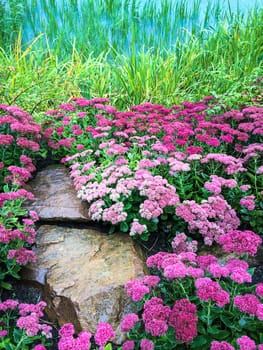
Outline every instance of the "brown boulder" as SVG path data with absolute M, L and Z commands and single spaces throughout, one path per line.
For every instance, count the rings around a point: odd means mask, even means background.
M 131 279 L 142 277 L 146 271 L 142 252 L 129 236 L 121 234 L 108 235 L 89 229 L 82 229 L 70 228 L 47 225 L 42 225 L 37 232 L 37 246 L 35 250 L 37 257 L 37 263 L 31 265 L 24 270 L 23 278 L 41 285 L 44 299 L 47 303 L 47 314 L 51 320 L 57 320 L 60 325 L 69 322 L 73 323 L 77 330 L 85 329 L 94 333 L 99 322 L 109 322 L 117 332 L 116 344 L 121 342 L 121 333 L 119 329 L 120 322 L 124 314 L 135 311 L 129 298 L 125 296 L 124 284 Z

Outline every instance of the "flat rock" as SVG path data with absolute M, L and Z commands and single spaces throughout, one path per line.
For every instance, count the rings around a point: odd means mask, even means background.
M 119 326 L 123 315 L 136 310 L 125 293 L 124 286 L 127 281 L 141 277 L 147 272 L 141 250 L 128 235 L 120 234 L 109 235 L 89 229 L 82 229 L 48 225 L 42 225 L 37 232 L 36 247 L 37 263 L 27 266 L 23 272 L 23 279 L 39 285 L 43 291 L 43 298 L 47 303 L 47 314 L 51 320 L 56 320 L 61 325 L 68 322 L 72 322 L 78 331 L 84 329 L 94 333 L 99 322 L 109 322 L 115 330 L 117 335 L 115 341 L 118 345 L 122 340 Z
M 80 200 L 77 196 L 76 190 L 74 188 L 72 181 L 69 176 L 66 168 L 62 165 L 55 165 L 38 172 L 35 178 L 27 183 L 27 189 L 34 194 L 35 199 L 25 204 L 29 210 L 35 210 L 38 214 L 41 221 L 90 221 L 88 214 L 88 207 L 87 203 Z

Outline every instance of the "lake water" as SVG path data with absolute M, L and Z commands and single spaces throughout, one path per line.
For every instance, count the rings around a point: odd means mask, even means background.
M 87 50 L 97 54 L 110 48 L 114 49 L 119 52 L 129 53 L 133 50 L 137 51 L 143 49 L 157 48 L 171 49 L 177 40 L 182 40 L 191 34 L 204 33 L 204 38 L 208 31 L 216 30 L 219 23 L 233 23 L 235 16 L 246 18 L 247 14 L 255 8 L 263 8 L 263 0 L 28 0 L 24 0 L 23 5 L 24 15 L 22 23 L 22 39 L 25 44 L 41 33 L 45 33 L 50 45 L 65 47 L 71 46 L 73 41 L 79 51 Z

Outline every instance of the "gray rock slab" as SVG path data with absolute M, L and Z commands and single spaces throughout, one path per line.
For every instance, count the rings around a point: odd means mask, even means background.
M 51 166 L 41 171 L 39 171 L 34 179 L 28 182 L 27 189 L 34 194 L 35 198 L 34 200 L 26 203 L 27 208 L 30 210 L 35 210 L 38 214 L 41 221 L 75 221 L 80 222 L 90 221 L 88 214 L 88 207 L 87 203 L 82 201 L 78 198 L 71 179 L 66 168 L 62 165 L 57 165 L 55 166 Z

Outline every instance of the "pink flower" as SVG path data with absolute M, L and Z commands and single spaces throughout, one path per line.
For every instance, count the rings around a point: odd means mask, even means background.
M 216 147 L 220 146 L 220 142 L 217 138 L 213 137 L 211 138 L 210 139 L 206 141 L 206 144 L 211 146 Z
M 260 166 L 256 172 L 257 175 L 263 174 L 263 166 Z
M 131 280 L 127 282 L 125 286 L 127 296 L 130 296 L 134 302 L 141 301 L 145 294 L 146 294 L 150 292 L 150 288 L 149 287 L 144 285 L 143 283 L 138 280 Z
M 195 283 L 197 290 L 196 294 L 200 299 L 201 300 L 207 301 L 211 300 L 215 302 L 220 307 L 222 307 L 230 302 L 230 297 L 228 293 L 222 289 L 219 283 L 211 280 L 210 278 L 198 278 Z
M 143 284 L 147 285 L 149 287 L 153 287 L 157 286 L 160 281 L 160 277 L 159 276 L 149 275 L 145 275 L 141 280 Z
M 128 340 L 126 341 L 122 344 L 122 350 L 133 350 L 135 346 L 135 345 L 134 341 Z
M 19 147 L 29 149 L 33 151 L 38 151 L 40 148 L 39 144 L 36 142 L 23 137 L 19 137 L 18 139 L 17 137 L 17 144 Z
M 240 295 L 234 297 L 234 304 L 240 311 L 245 312 L 251 315 L 256 315 L 258 306 L 260 304 L 260 300 L 254 295 L 248 293 L 241 296 L 238 296 Z
M 252 231 L 246 230 L 247 231 L 231 230 L 229 233 L 221 235 L 218 239 L 218 243 L 222 245 L 223 250 L 226 252 L 234 252 L 238 254 L 244 254 L 255 255 L 259 246 L 262 242 L 262 241 L 261 237 L 256 234 Z
M 135 323 L 139 321 L 139 316 L 133 313 L 132 313 L 125 316 L 124 317 L 121 323 L 121 331 L 124 332 L 128 332 L 133 328 Z
M 30 250 L 25 249 L 24 247 L 21 247 L 16 250 L 10 249 L 7 256 L 8 259 L 16 259 L 16 262 L 19 264 L 23 265 L 28 263 L 29 262 L 34 262 L 36 261 L 36 257 L 34 252 Z
M 237 343 L 240 347 L 240 350 L 256 350 L 256 345 L 254 341 L 247 336 L 242 336 L 242 337 L 237 339 Z
M 16 323 L 17 327 L 19 328 L 23 328 L 26 330 L 26 334 L 29 336 L 35 336 L 38 332 L 40 328 L 38 316 L 32 313 L 33 314 L 31 314 L 27 316 L 23 316 L 19 317 Z
M 8 146 L 14 141 L 14 137 L 11 135 L 0 134 L 0 145 L 3 146 Z
M 184 234 L 186 233 L 181 233 L 177 235 L 176 235 L 171 243 L 172 247 L 174 253 L 179 254 L 182 252 L 187 252 L 185 251 L 192 252 L 196 252 L 197 250 L 197 246 L 198 242 L 193 240 L 194 241 L 187 241 L 187 236 Z
M 140 349 L 143 350 L 153 350 L 154 348 L 154 343 L 151 341 L 145 338 L 141 340 L 140 345 Z
M 59 331 L 59 335 L 62 337 L 66 337 L 73 336 L 75 332 L 74 326 L 70 323 L 66 323 L 68 324 L 65 324 L 61 327 Z
M 230 276 L 231 279 L 236 282 L 240 284 L 244 283 L 245 282 L 250 283 L 252 280 L 252 276 L 245 270 L 241 268 L 234 268 L 236 269 L 232 269 Z
M 138 220 L 139 219 L 134 219 L 131 225 L 130 233 L 130 237 L 131 236 L 137 235 L 135 234 L 141 235 L 142 233 L 147 231 L 147 226 L 145 225 L 140 224 Z
M 46 350 L 46 347 L 41 344 L 39 344 L 35 346 L 33 350 Z
M 66 103 L 65 104 L 61 104 L 60 103 L 59 108 L 66 111 L 75 111 L 75 107 L 71 104 L 70 103 Z
M 202 269 L 207 269 L 209 265 L 214 264 L 216 264 L 218 261 L 216 257 L 214 255 L 208 254 L 209 255 L 205 255 L 197 256 L 197 261 Z
M 110 340 L 113 340 L 114 336 L 115 336 L 114 331 L 111 326 L 111 325 L 105 322 L 101 322 L 98 326 L 95 334 L 94 337 L 96 344 L 101 346 L 101 350 L 105 344 Z
M 169 306 L 166 306 L 162 305 L 163 301 L 161 298 L 153 297 L 144 303 L 144 311 L 142 316 L 145 326 L 145 330 L 153 336 L 161 336 L 166 334 L 168 327 L 168 326 L 167 322 L 171 311 Z
M 197 324 L 198 320 L 197 313 L 197 309 L 195 305 L 191 303 L 189 299 L 180 299 L 175 302 L 169 318 L 169 325 L 175 329 L 176 335 L 176 339 L 177 341 L 189 343 L 193 340 L 193 338 L 197 336 Z
M 225 341 L 220 342 L 218 341 L 212 341 L 211 344 L 210 350 L 235 350 L 235 348 L 229 343 Z
M 263 304 L 258 304 L 257 308 L 256 315 L 257 316 L 259 320 L 263 320 Z
M 201 153 L 203 152 L 203 148 L 199 146 L 188 146 L 186 149 L 186 154 L 191 155 Z
M 226 277 L 228 276 L 230 272 L 228 268 L 224 266 L 222 266 L 217 263 L 213 263 L 208 266 L 207 271 L 209 271 L 215 279 L 216 278 Z
M 126 214 L 128 213 L 123 211 L 124 207 L 124 204 L 121 202 L 119 202 L 112 205 L 112 206 L 103 210 L 103 212 L 102 217 L 103 221 L 107 221 L 112 223 L 113 224 L 117 224 L 117 223 L 125 221 L 128 214 Z
M 8 333 L 8 331 L 6 330 L 0 330 L 0 338 L 1 338 L 5 337 Z
M 232 135 L 228 134 L 226 135 L 224 135 L 220 136 L 220 139 L 225 142 L 228 143 L 232 143 L 234 139 L 234 137 Z
M 239 187 L 241 191 L 246 191 L 250 189 L 252 187 L 249 185 L 242 185 Z
M 17 306 L 19 304 L 18 301 L 12 299 L 8 299 L 4 301 L 5 302 L 0 303 L 0 311 L 5 311 L 9 309 L 12 310 L 14 310 Z
M 258 283 L 256 287 L 256 291 L 255 289 L 257 295 L 261 297 L 263 297 L 263 283 Z
M 182 278 L 186 276 L 187 274 L 187 268 L 183 262 L 179 262 L 174 264 L 166 266 L 164 269 L 164 275 L 167 279 L 172 280 L 170 279 Z
M 244 207 L 248 209 L 250 211 L 254 210 L 255 208 L 255 203 L 254 201 L 255 197 L 254 195 L 250 195 L 250 196 L 243 197 L 240 201 L 240 204 Z
M 86 331 L 83 331 L 79 333 L 77 338 L 75 340 L 75 349 L 82 350 L 88 350 L 90 347 L 90 341 L 92 334 L 90 332 Z
M 65 337 L 61 337 L 63 338 L 59 339 L 58 346 L 58 350 L 74 350 L 75 348 L 75 339 L 71 336 L 67 336 Z

